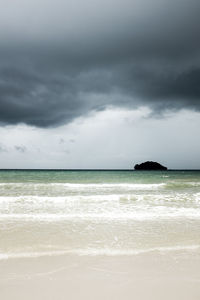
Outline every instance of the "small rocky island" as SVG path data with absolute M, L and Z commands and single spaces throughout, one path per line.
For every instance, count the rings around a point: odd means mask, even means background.
M 140 164 L 136 164 L 134 167 L 135 170 L 167 170 L 167 167 L 163 166 L 157 162 L 150 161 L 146 161 L 146 162 Z

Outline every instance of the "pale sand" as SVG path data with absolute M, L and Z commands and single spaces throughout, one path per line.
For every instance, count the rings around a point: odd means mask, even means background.
M 166 300 L 200 300 L 200 253 L 196 252 L 190 253 L 178 252 L 161 254 L 156 252 L 147 254 L 143 254 L 132 256 L 116 256 L 114 257 L 102 256 L 91 257 L 87 256 L 66 256 L 12 259 L 0 261 L 0 299 L 3 300 L 62 300 L 67 299 L 72 300 L 76 299 L 91 300 L 107 299 L 120 300 L 147 300 Z

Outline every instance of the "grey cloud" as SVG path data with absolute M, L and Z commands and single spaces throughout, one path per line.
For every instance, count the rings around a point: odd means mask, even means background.
M 73 121 L 77 117 L 86 115 L 92 111 L 102 110 L 109 106 L 123 106 L 129 108 L 145 105 L 150 106 L 156 112 L 161 112 L 167 109 L 189 108 L 199 110 L 200 106 L 200 23 L 199 18 L 200 2 L 196 0 L 164 0 L 116 1 L 112 0 L 104 1 L 84 1 L 85 12 L 82 1 L 78 1 L 79 5 L 72 2 L 59 0 L 56 5 L 46 0 L 30 2 L 27 7 L 27 1 L 17 0 L 15 4 L 8 4 L 0 10 L 0 35 L 1 39 L 0 54 L 0 124 L 11 124 L 24 123 L 41 127 L 55 126 Z
M 25 146 L 21 145 L 15 145 L 14 147 L 16 151 L 21 152 L 19 153 L 23 153 L 27 151 L 27 148 Z
M 8 152 L 7 146 L 6 148 L 4 145 L 0 144 L 0 151 L 1 153 L 6 152 Z
M 70 141 L 69 139 L 70 143 L 75 143 L 75 139 L 70 139 Z
M 139 98 L 142 103 L 152 106 L 156 110 L 162 111 L 166 108 L 179 109 L 183 108 L 200 109 L 200 68 L 196 67 L 192 67 L 182 71 L 172 70 L 174 69 L 166 70 L 158 70 L 154 71 L 150 69 L 145 68 L 145 69 L 140 68 L 139 70 L 131 72 L 122 72 L 119 78 L 114 81 L 118 82 L 120 83 L 116 86 L 119 87 L 119 91 L 130 96 L 134 96 Z
M 59 144 L 61 144 L 65 143 L 65 141 L 62 137 L 61 139 L 60 137 Z
M 71 153 L 70 150 L 65 150 L 64 152 L 69 155 Z

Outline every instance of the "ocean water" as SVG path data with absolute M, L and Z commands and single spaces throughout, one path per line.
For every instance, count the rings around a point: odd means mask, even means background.
M 9 259 L 17 257 L 29 257 L 63 255 L 68 253 L 78 255 L 135 255 L 141 253 L 156 251 L 162 252 L 173 251 L 200 251 L 200 171 L 161 171 L 155 172 L 127 171 L 15 171 L 0 171 L 0 259 Z

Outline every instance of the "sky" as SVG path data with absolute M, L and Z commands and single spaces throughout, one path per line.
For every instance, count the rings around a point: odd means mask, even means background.
M 200 119 L 200 0 L 194 0 L 56 0 L 0 0 L 0 168 L 133 168 L 134 164 L 149 160 L 155 160 L 171 168 L 185 168 L 196 169 L 200 168 L 200 141 L 199 137 Z

